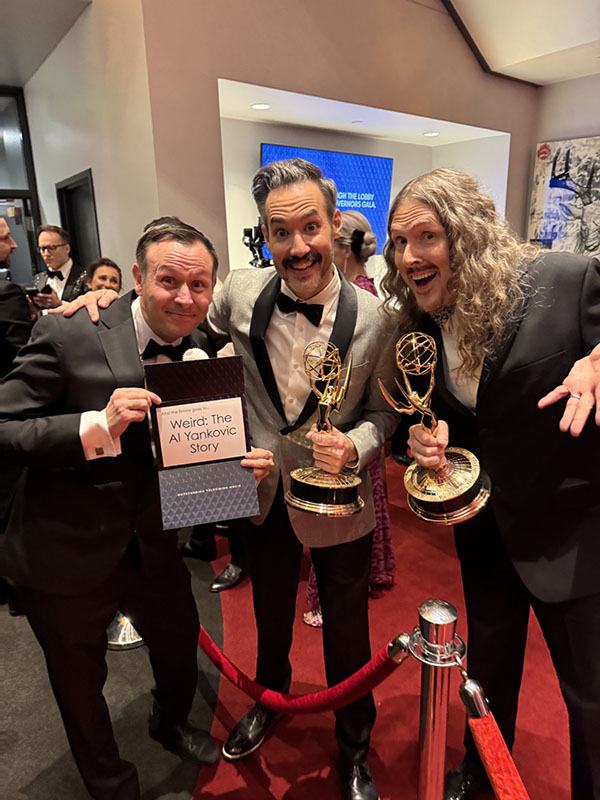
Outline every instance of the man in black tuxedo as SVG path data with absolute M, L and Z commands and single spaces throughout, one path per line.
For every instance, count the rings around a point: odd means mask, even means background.
M 468 620 L 468 672 L 481 683 L 509 747 L 513 742 L 530 607 L 537 616 L 553 660 L 570 719 L 573 800 L 600 800 L 600 646 L 596 633 L 600 628 L 600 473 L 597 467 L 600 442 L 600 264 L 597 259 L 541 251 L 518 241 L 499 218 L 492 200 L 481 192 L 473 177 L 451 170 L 437 170 L 411 181 L 396 197 L 389 213 L 384 286 L 393 298 L 401 301 L 400 317 L 403 330 L 420 330 L 433 336 L 439 348 L 432 407 L 440 422 L 433 433 L 416 424 L 410 428 L 409 449 L 419 464 L 435 470 L 443 466 L 447 442 L 474 451 L 491 480 L 492 492 L 487 509 L 456 527 L 455 536 L 462 573 Z M 489 788 L 473 740 L 467 732 L 465 761 L 447 776 L 444 800 L 471 800 Z M 583 425 L 596 405 L 595 424 Z M 556 402 L 566 398 L 564 411 Z
M 84 267 L 74 264 L 70 256 L 70 241 L 68 232 L 63 227 L 52 225 L 43 225 L 38 228 L 38 248 L 46 266 L 46 270 L 35 275 L 33 279 L 33 286 L 38 289 L 38 294 L 33 296 L 32 301 L 35 310 L 39 311 L 44 309 L 55 308 L 64 302 L 69 302 L 87 291 L 87 271 Z
M 118 609 L 131 618 L 149 648 L 156 685 L 148 732 L 167 749 L 203 763 L 213 763 L 219 751 L 208 735 L 187 723 L 197 681 L 196 651 L 199 623 L 188 572 L 178 554 L 176 534 L 161 528 L 157 472 L 151 448 L 147 412 L 160 398 L 145 389 L 143 364 L 178 358 L 182 349 L 208 346 L 205 336 L 196 329 L 205 317 L 211 298 L 218 260 L 211 242 L 196 229 L 183 224 L 151 228 L 139 240 L 133 272 L 136 290 L 103 311 L 97 326 L 84 311 L 70 318 L 50 314 L 40 319 L 0 391 L 0 456 L 26 467 L 7 528 L 6 571 L 18 584 L 30 624 L 43 649 L 51 682 L 76 762 L 90 795 L 101 800 L 138 800 L 139 788 L 135 765 L 120 759 L 102 689 L 106 676 L 106 629 Z M 256 450 L 243 461 L 259 478 L 270 468 L 270 454 Z

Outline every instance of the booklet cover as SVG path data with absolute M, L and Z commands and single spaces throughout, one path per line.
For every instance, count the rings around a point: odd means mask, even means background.
M 254 515 L 260 513 L 253 470 L 240 466 L 240 461 L 250 448 L 242 360 L 240 356 L 221 358 L 190 360 L 145 366 L 147 388 L 160 396 L 162 404 L 151 408 L 152 433 L 159 470 L 159 481 L 163 529 L 170 529 Z

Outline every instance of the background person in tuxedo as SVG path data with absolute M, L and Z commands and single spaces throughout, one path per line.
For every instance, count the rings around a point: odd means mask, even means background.
M 164 226 L 146 232 L 139 241 L 133 270 L 135 290 L 103 312 L 97 326 L 84 311 L 70 318 L 48 314 L 40 319 L 0 391 L 0 456 L 26 467 L 7 527 L 6 573 L 18 583 L 28 620 L 45 653 L 51 683 L 79 771 L 91 796 L 103 800 L 139 800 L 139 786 L 135 766 L 120 758 L 102 690 L 106 675 L 106 629 L 118 609 L 130 617 L 149 648 L 156 685 L 148 732 L 167 749 L 205 764 L 217 760 L 218 750 L 207 734 L 187 723 L 197 682 L 197 640 L 199 624 L 188 572 L 178 553 L 176 533 L 162 530 L 156 465 L 151 451 L 147 411 L 161 399 L 144 388 L 143 364 L 178 358 L 186 348 L 208 346 L 205 336 L 196 328 L 204 319 L 210 300 L 218 261 L 212 244 L 202 233 L 187 226 Z M 260 478 L 273 463 L 267 451 L 254 451 L 242 462 Z
M 600 300 L 600 261 L 563 253 L 547 253 L 519 242 L 498 216 L 493 201 L 464 173 L 442 169 L 414 179 L 397 194 L 390 211 L 385 256 L 388 270 L 382 286 L 398 302 L 402 330 L 422 330 L 435 338 L 439 350 L 432 407 L 440 422 L 434 435 L 418 425 L 410 426 L 409 447 L 418 463 L 434 470 L 442 466 L 447 443 L 474 451 L 491 480 L 492 492 L 488 506 L 473 519 L 455 526 L 455 539 L 462 572 L 468 620 L 468 672 L 482 684 L 508 746 L 512 747 L 530 608 L 536 613 L 551 654 L 569 714 L 573 800 L 600 800 L 600 644 L 590 632 L 600 630 L 600 474 L 597 465 L 600 448 Z M 445 800 L 471 800 L 489 789 L 473 740 L 467 730 L 465 761 L 446 777 Z M 595 424 L 583 425 L 596 405 Z
M 214 300 L 208 316 L 209 329 L 223 340 L 230 340 L 244 359 L 250 426 L 254 443 L 274 452 L 275 468 L 259 487 L 260 517 L 252 519 L 244 539 L 247 565 L 251 577 L 258 638 L 256 680 L 270 689 L 286 692 L 291 682 L 290 648 L 303 543 L 310 548 L 322 604 L 324 655 L 328 685 L 340 682 L 365 664 L 370 656 L 367 606 L 372 535 L 375 517 L 367 466 L 398 422 L 378 390 L 376 378 L 390 376 L 394 365 L 395 323 L 382 312 L 378 299 L 348 283 L 333 265 L 333 245 L 342 225 L 334 183 L 322 177 L 320 168 L 297 158 L 268 165 L 255 175 L 252 190 L 262 219 L 264 236 L 273 256 L 274 268 L 232 270 Z M 314 464 L 335 475 L 347 467 L 360 473 L 365 509 L 347 518 L 320 517 L 285 505 L 284 498 L 292 468 Z M 339 747 L 343 798 L 347 800 L 376 800 L 378 792 L 367 762 L 370 733 L 376 715 L 370 694 L 336 712 L 336 735 Z M 315 340 L 337 344 L 344 365 L 354 356 L 348 393 L 330 433 L 318 433 L 315 426 L 317 401 L 303 367 L 304 347 Z M 254 752 L 280 716 L 257 704 L 235 727 L 223 748 L 224 757 L 232 761 Z
M 74 264 L 70 256 L 70 242 L 68 232 L 62 227 L 51 225 L 43 225 L 38 228 L 38 248 L 46 266 L 46 270 L 35 275 L 33 279 L 33 286 L 41 291 L 31 299 L 35 311 L 57 307 L 63 302 L 69 302 L 87 291 L 87 272 L 85 268 Z M 50 287 L 50 292 L 40 292 L 46 287 Z

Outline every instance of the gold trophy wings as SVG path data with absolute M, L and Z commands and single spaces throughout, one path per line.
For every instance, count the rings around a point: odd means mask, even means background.
M 490 481 L 474 454 L 464 448 L 448 447 L 445 451 L 445 463 L 438 471 L 419 466 L 414 460 L 406 471 L 404 478 L 409 507 L 420 518 L 439 524 L 451 525 L 472 518 L 486 505 L 490 495 Z M 402 376 L 402 383 L 395 378 L 396 385 L 404 401 L 400 402 L 391 395 L 378 378 L 379 386 L 386 400 L 397 412 L 411 415 L 416 412 L 421 415 L 421 424 L 427 429 L 435 433 L 438 422 L 431 408 L 431 397 L 435 383 L 435 370 L 437 363 L 437 348 L 433 338 L 425 333 L 413 332 L 404 335 L 396 344 L 396 362 Z M 409 376 L 416 377 L 425 384 L 420 393 L 413 388 Z

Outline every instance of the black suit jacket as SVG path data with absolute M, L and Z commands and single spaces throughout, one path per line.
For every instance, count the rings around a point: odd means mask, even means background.
M 74 263 L 69 273 L 61 298 L 63 302 L 69 302 L 88 291 L 87 282 L 87 269 Z M 33 276 L 33 285 L 40 291 L 48 281 L 48 276 L 45 270 Z
M 177 557 L 176 534 L 161 529 L 157 473 L 151 450 L 147 421 L 131 424 L 121 438 L 122 456 L 86 461 L 78 434 L 81 412 L 104 409 L 115 387 L 143 387 L 144 375 L 138 352 L 130 307 L 132 295 L 126 295 L 101 313 L 100 323 L 93 325 L 84 309 L 68 320 L 59 315 L 46 315 L 35 324 L 30 341 L 23 349 L 0 391 L 0 457 L 25 466 L 7 528 L 4 571 L 18 583 L 47 592 L 66 595 L 82 593 L 101 584 L 121 560 L 134 534 L 138 540 L 143 572 L 157 574 Z M 190 344 L 209 350 L 204 332 L 193 331 Z
M 0 279 L 0 378 L 5 376 L 10 371 L 14 359 L 18 351 L 28 340 L 32 324 L 29 313 L 26 297 L 20 286 L 4 279 Z
M 573 364 L 600 341 L 600 261 L 561 253 L 547 254 L 530 265 L 523 279 L 528 288 L 528 298 L 520 321 L 508 326 L 498 358 L 484 363 L 474 415 L 447 390 L 442 356 L 438 361 L 433 407 L 438 417 L 450 423 L 450 445 L 465 446 L 477 455 L 492 481 L 491 505 L 504 541 L 516 569 L 531 592 L 542 600 L 553 602 L 600 592 L 600 432 L 591 418 L 579 439 L 559 432 L 559 421 L 564 409 L 564 400 L 545 410 L 537 409 L 537 400 L 562 382 Z M 479 527 L 476 520 L 457 526 L 459 551 L 467 546 L 471 528 Z M 442 353 L 441 333 L 428 316 L 423 318 L 423 330 L 434 336 Z M 486 535 L 474 529 L 472 535 Z

